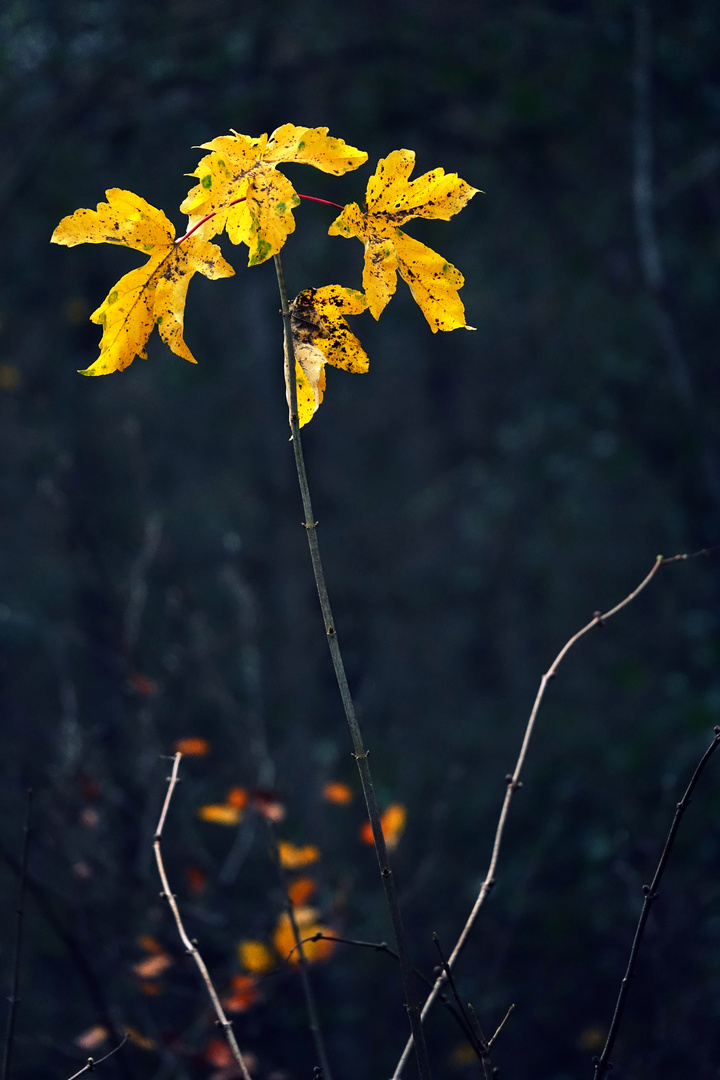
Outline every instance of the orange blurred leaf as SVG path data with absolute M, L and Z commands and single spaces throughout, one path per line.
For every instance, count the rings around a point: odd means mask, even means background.
M 234 1058 L 231 1050 L 227 1043 L 222 1039 L 217 1037 L 212 1037 L 208 1042 L 205 1049 L 205 1057 L 208 1062 L 219 1069 L 234 1063 Z
M 298 879 L 289 885 L 288 890 L 288 895 L 293 906 L 296 907 L 303 905 L 314 894 L 317 889 L 317 882 L 313 879 L 308 877 L 304 877 Z
M 302 940 L 313 937 L 316 933 L 331 933 L 328 928 L 314 921 L 317 914 L 312 908 L 298 908 L 295 913 L 302 944 L 303 953 L 308 962 L 318 962 L 327 959 L 335 949 L 335 942 L 323 940 L 314 942 Z M 299 949 L 295 948 L 296 941 L 288 912 L 282 912 L 278 919 L 273 936 L 273 942 L 280 957 L 293 965 L 300 964 Z
M 150 996 L 160 996 L 163 992 L 163 988 L 160 983 L 151 979 L 146 980 L 141 980 L 138 984 L 138 988 L 143 995 Z
M 228 792 L 226 798 L 226 803 L 231 806 L 235 807 L 240 810 L 244 809 L 247 805 L 249 800 L 249 794 L 245 788 L 238 786 L 233 786 Z
M 242 816 L 241 810 L 237 807 L 225 804 L 207 804 L 199 808 L 197 812 L 200 819 L 207 822 L 229 826 L 233 826 L 239 824 Z
M 250 975 L 237 975 L 231 979 L 231 993 L 223 1001 L 224 1008 L 232 1012 L 241 1012 L 247 1010 L 260 1000 L 260 995 L 254 978 Z
M 273 955 L 268 947 L 260 941 L 246 940 L 239 943 L 237 952 L 240 962 L 247 971 L 256 974 L 263 974 L 270 970 L 274 967 Z
M 143 1035 L 135 1028 L 129 1025 L 123 1025 L 130 1042 L 137 1047 L 149 1051 L 155 1049 L 156 1044 L 152 1039 Z
M 210 750 L 210 745 L 207 739 L 199 736 L 190 736 L 177 740 L 174 744 L 174 748 L 175 752 L 179 752 L 186 756 L 204 756 L 208 754 Z
M 153 954 L 164 953 L 164 949 L 156 939 L 150 935 L 142 934 L 137 937 L 136 940 L 137 944 L 145 951 Z
M 98 1024 L 91 1027 L 76 1037 L 74 1041 L 75 1045 L 84 1050 L 90 1051 L 98 1049 L 108 1038 L 110 1033 L 108 1028 L 103 1025 Z
M 283 867 L 290 870 L 302 868 L 315 862 L 320 858 L 320 850 L 314 845 L 297 846 L 289 842 L 280 840 L 278 844 L 278 849 L 280 862 Z
M 349 785 L 339 782 L 329 782 L 324 785 L 322 794 L 326 801 L 339 805 L 345 805 L 351 802 L 353 798 L 353 793 Z
M 387 848 L 392 851 L 397 846 L 405 828 L 407 813 L 404 804 L 396 803 L 389 806 L 381 816 L 381 825 Z M 371 822 L 366 820 L 361 827 L 359 834 L 360 841 L 371 846 L 374 843 Z
M 133 965 L 132 970 L 139 977 L 143 979 L 151 979 L 156 978 L 160 975 L 172 965 L 172 959 L 166 952 L 163 952 L 153 954 Z

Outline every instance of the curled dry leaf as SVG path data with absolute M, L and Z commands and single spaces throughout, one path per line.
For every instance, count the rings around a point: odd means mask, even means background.
M 274 131 L 268 140 L 267 134 L 254 138 L 234 132 L 201 145 L 209 151 L 192 174 L 200 181 L 188 194 L 179 209 L 188 214 L 190 229 L 207 217 L 213 215 L 202 227 L 206 239 L 225 231 L 233 244 L 245 243 L 249 249 L 249 266 L 261 263 L 280 251 L 287 237 L 295 228 L 292 210 L 301 202 L 289 180 L 275 168 L 278 164 L 291 162 L 310 165 L 324 172 L 339 175 L 359 167 L 367 160 L 367 154 L 329 136 L 327 128 L 308 128 L 287 124 Z
M 357 203 L 348 204 L 330 227 L 329 234 L 358 238 L 366 245 L 363 283 L 370 312 L 377 319 L 396 290 L 398 272 L 406 282 L 433 331 L 466 327 L 464 307 L 457 293 L 464 283 L 463 275 L 439 254 L 407 235 L 400 227 L 414 217 L 448 219 L 462 209 L 478 191 L 454 174 L 446 174 L 442 168 L 434 169 L 410 182 L 409 177 L 414 167 L 415 153 L 401 148 L 380 160 L 376 172 L 368 182 L 366 193 L 367 212 L 363 212 Z
M 351 331 L 344 315 L 358 315 L 366 309 L 367 301 L 362 292 L 337 285 L 307 289 L 300 293 L 290 305 L 292 331 L 296 363 L 296 373 L 298 420 L 301 427 L 310 421 L 322 401 L 326 385 L 325 363 L 354 373 L 367 373 L 370 361 L 356 336 Z
M 106 191 L 107 203 L 99 203 L 96 210 L 80 209 L 60 222 L 52 236 L 52 242 L 69 246 L 85 243 L 109 243 L 140 250 L 149 257 L 147 263 L 122 277 L 89 319 L 103 327 L 99 358 L 81 374 L 102 375 L 126 368 L 136 356 L 146 357 L 145 346 L 154 326 L 173 352 L 191 362 L 197 363 L 183 338 L 184 310 L 189 281 L 197 271 L 212 279 L 233 275 L 235 271 L 222 257 L 218 247 L 197 235 L 189 237 L 182 245 L 175 245 L 175 229 L 163 212 L 131 192 L 116 188 Z

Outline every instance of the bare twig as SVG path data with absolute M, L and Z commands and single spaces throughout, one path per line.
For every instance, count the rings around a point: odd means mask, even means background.
M 677 832 L 682 818 L 690 802 L 692 793 L 708 761 L 720 743 L 720 726 L 716 726 L 714 739 L 701 758 L 682 798 L 677 805 L 673 821 L 654 876 L 650 886 L 643 886 L 644 900 L 632 945 L 625 975 L 622 981 L 606 1042 L 601 1055 L 595 1059 L 594 1080 L 600 1080 L 613 1065 L 609 1060 L 623 1016 L 628 990 L 635 971 L 637 957 L 652 904 L 656 898 L 659 885 L 673 847 Z
M 476 1016 L 470 1005 L 470 1016 L 468 1017 L 462 1004 L 452 972 L 448 965 L 437 934 L 433 932 L 433 939 L 439 955 L 442 969 L 450 986 L 458 1010 L 466 1022 L 470 1043 L 473 1049 L 481 1063 L 485 1080 L 492 1080 L 492 1069 L 486 1040 Z
M 235 1060 L 241 1072 L 243 1080 L 252 1080 L 237 1043 L 232 1027 L 232 1023 L 227 1018 L 203 960 L 194 941 L 190 940 L 185 930 L 175 896 L 171 891 L 164 865 L 161 850 L 161 837 L 173 793 L 178 780 L 178 772 L 182 754 L 178 751 L 174 757 L 173 767 L 166 796 L 164 801 L 154 839 L 153 847 L 157 865 L 163 888 L 162 896 L 167 900 L 172 912 L 179 935 L 188 955 L 192 957 L 199 971 L 219 1023 L 223 1030 Z
M 515 1008 L 515 1004 L 513 1002 L 509 1007 L 503 1019 L 494 1034 L 488 1042 L 488 1048 L 491 1049 L 506 1023 Z
M 286 963 L 300 944 L 315 942 L 322 940 L 368 949 L 387 955 L 396 961 L 400 961 L 396 951 L 389 947 L 386 942 L 373 942 L 342 937 L 328 934 L 322 931 L 317 931 L 312 935 L 303 939 L 291 949 L 284 961 Z M 473 1043 L 474 1035 L 469 1024 L 462 1011 L 455 1008 L 444 993 L 440 993 L 440 1000 L 454 1018 L 469 1042 Z M 433 981 L 417 968 L 413 968 L 413 974 L 429 989 L 433 989 Z
M 560 664 L 572 647 L 592 629 L 603 624 L 633 601 L 650 583 L 662 565 L 708 555 L 717 548 L 713 547 L 688 554 L 680 554 L 670 557 L 658 556 L 651 570 L 637 587 L 620 602 L 604 614 L 597 611 L 590 622 L 568 640 L 542 678 L 525 730 L 521 747 L 514 771 L 506 777 L 506 791 L 495 834 L 489 867 L 473 907 L 447 963 L 450 968 L 454 966 L 466 943 L 473 928 L 479 912 L 495 883 L 495 874 L 507 818 L 514 793 L 521 786 L 520 777 L 537 717 L 548 683 L 553 679 Z M 424 1021 L 447 977 L 444 971 L 438 978 L 422 1009 L 421 1020 Z M 411 1035 L 396 1068 L 392 1080 L 398 1080 L 407 1062 L 412 1046 Z
M 27 796 L 20 872 L 18 883 L 16 914 L 16 924 L 12 976 L 12 984 L 7 1023 L 2 1068 L 2 1080 L 9 1080 L 15 1027 L 20 1000 L 19 995 L 19 986 L 25 891 L 27 879 L 29 848 L 31 828 L 32 789 L 28 787 Z
M 285 376 L 289 400 L 291 436 L 304 513 L 303 525 L 307 535 L 315 580 L 334 670 L 353 744 L 353 755 L 357 763 L 371 827 L 383 885 L 392 923 L 399 958 L 408 1017 L 412 1034 L 410 1045 L 414 1045 L 421 1080 L 430 1080 L 431 1071 L 414 984 L 413 967 L 406 939 L 394 876 L 390 865 L 380 819 L 380 814 L 365 746 L 348 683 L 331 608 L 320 554 L 316 522 L 313 513 L 300 433 L 297 400 L 296 365 L 292 329 L 292 321 L 280 256 L 275 254 L 274 259 L 280 295 L 284 329 Z
M 303 947 L 304 941 L 301 936 L 289 890 L 287 876 L 281 859 L 276 837 L 271 822 L 266 819 L 267 827 L 271 842 L 271 852 L 276 865 L 279 879 L 285 898 L 287 912 L 295 942 L 294 950 L 298 952 L 300 974 L 311 1032 L 323 1075 L 326 1080 L 332 1080 L 328 1057 L 320 1023 L 318 1011 L 307 960 Z
M 129 1036 L 126 1031 L 123 1038 L 117 1046 L 101 1058 L 96 1061 L 93 1057 L 89 1057 L 85 1066 L 69 1078 L 69 1080 L 75 1080 L 86 1072 L 93 1072 L 98 1065 L 101 1064 L 116 1053 L 123 1047 Z

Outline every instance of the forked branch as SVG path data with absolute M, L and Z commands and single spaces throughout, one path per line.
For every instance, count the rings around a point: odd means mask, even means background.
M 568 640 L 542 678 L 525 730 L 518 758 L 513 773 L 506 776 L 506 791 L 495 834 L 489 867 L 473 907 L 447 963 L 448 968 L 452 969 L 463 949 L 475 924 L 478 914 L 495 883 L 495 874 L 510 806 L 515 792 L 521 786 L 520 778 L 540 707 L 548 684 L 554 677 L 559 666 L 571 648 L 592 629 L 603 624 L 632 602 L 649 585 L 661 566 L 710 554 L 714 548 L 699 551 L 692 554 L 680 554 L 670 557 L 658 556 L 651 570 L 638 586 L 619 603 L 605 613 L 595 612 L 591 621 Z M 436 981 L 422 1009 L 420 1021 L 424 1021 L 438 994 L 447 981 L 447 974 L 444 970 Z M 411 1035 L 396 1068 L 392 1080 L 398 1080 L 407 1062 L 413 1044 Z
M 173 766 L 166 795 L 155 834 L 153 846 L 156 861 L 163 888 L 162 897 L 167 900 L 173 915 L 179 935 L 187 953 L 192 957 L 199 971 L 219 1023 L 222 1028 L 234 1058 L 241 1072 L 243 1080 L 252 1080 L 237 1043 L 231 1022 L 227 1018 L 203 960 L 194 941 L 190 940 L 184 927 L 175 896 L 171 890 L 165 869 L 161 851 L 161 843 L 162 833 L 172 797 L 178 778 L 179 767 L 182 754 L 178 751 L 174 757 Z

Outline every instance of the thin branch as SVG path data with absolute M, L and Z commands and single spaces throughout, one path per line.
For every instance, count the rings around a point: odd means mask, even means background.
M 317 525 L 313 513 L 300 433 L 297 400 L 296 365 L 290 312 L 281 259 L 275 254 L 274 259 L 280 295 L 284 329 L 285 376 L 289 399 L 291 436 L 304 513 L 303 526 L 306 530 L 315 580 L 333 666 L 353 744 L 353 753 L 358 767 L 386 898 L 391 918 L 400 965 L 407 1011 L 421 1080 L 430 1080 L 431 1072 L 414 985 L 413 967 L 404 930 L 394 877 L 389 861 L 368 759 L 348 683 L 331 608 L 320 555 Z
M 157 865 L 163 888 L 162 896 L 167 900 L 173 915 L 179 935 L 188 955 L 192 956 L 201 976 L 219 1023 L 223 1030 L 235 1060 L 241 1072 L 243 1080 L 252 1080 L 237 1043 L 232 1027 L 232 1022 L 228 1020 L 210 977 L 206 966 L 198 950 L 195 942 L 190 940 L 185 930 L 180 914 L 175 895 L 171 891 L 165 869 L 161 851 L 161 843 L 162 833 L 173 793 L 178 780 L 178 772 L 182 754 L 178 751 L 174 757 L 173 767 L 166 796 L 164 801 L 154 839 L 153 846 Z
M 32 789 L 28 787 L 26 795 L 26 811 L 23 832 L 23 840 L 20 872 L 18 884 L 16 914 L 17 918 L 15 935 L 11 990 L 1 1073 L 3 1080 L 9 1080 L 16 1019 L 20 1002 L 19 991 L 22 938 L 25 893 L 28 871 L 28 864 L 31 829 Z
M 692 793 L 708 761 L 720 743 L 720 726 L 716 726 L 714 739 L 701 758 L 682 798 L 677 805 L 672 824 L 654 876 L 650 886 L 643 886 L 644 900 L 631 949 L 626 972 L 622 981 L 606 1042 L 601 1055 L 595 1059 L 594 1080 L 600 1080 L 613 1065 L 609 1060 L 623 1016 L 628 990 L 635 971 L 637 957 L 652 904 L 657 896 L 657 891 L 672 850 L 681 820 L 690 802 Z
M 75 1080 L 86 1072 L 93 1072 L 97 1065 L 101 1064 L 116 1053 L 123 1047 L 129 1036 L 125 1031 L 122 1041 L 113 1049 L 101 1058 L 97 1060 L 91 1057 L 88 1058 L 85 1066 L 80 1070 L 71 1076 L 68 1080 Z
M 302 986 L 308 1014 L 309 1024 L 321 1070 L 325 1080 L 332 1080 L 328 1056 L 320 1023 L 318 1010 L 309 970 L 308 962 L 303 947 L 304 942 L 301 935 L 290 893 L 287 876 L 281 858 L 272 822 L 266 819 L 266 824 L 271 840 L 271 851 L 285 898 L 287 912 L 295 942 L 293 952 L 297 949 Z
M 481 1028 L 473 1011 L 471 1017 L 468 1017 L 462 1004 L 452 972 L 448 965 L 437 934 L 433 932 L 433 939 L 439 955 L 442 969 L 450 986 L 458 1010 L 467 1024 L 470 1044 L 481 1063 L 486 1080 L 492 1080 L 492 1066 L 490 1060 L 486 1041 Z
M 324 940 L 372 950 L 387 955 L 399 963 L 399 957 L 396 951 L 389 947 L 386 942 L 373 942 L 362 940 L 346 938 L 317 931 L 312 935 L 302 939 L 302 944 Z M 441 993 L 440 1000 L 454 1018 L 469 1042 L 473 1042 L 474 1035 L 468 1022 L 461 1011 L 456 1010 L 445 994 Z M 420 969 L 413 967 L 413 973 L 428 989 L 432 989 L 434 983 Z M 295 945 L 283 962 L 286 963 L 299 945 Z M 274 974 L 280 969 L 276 968 L 273 972 L 269 972 L 268 976 Z
M 680 554 L 670 557 L 658 556 L 651 570 L 638 586 L 619 603 L 605 613 L 595 612 L 593 618 L 565 644 L 546 673 L 542 676 L 539 688 L 526 727 L 514 772 L 506 777 L 506 791 L 495 834 L 489 867 L 469 916 L 448 961 L 448 966 L 452 968 L 460 955 L 471 933 L 480 910 L 495 883 L 495 874 L 507 818 L 514 793 L 521 786 L 520 777 L 539 710 L 548 684 L 554 677 L 558 667 L 569 651 L 580 639 L 592 629 L 603 624 L 633 601 L 650 583 L 662 565 L 708 555 L 718 549 L 719 545 L 689 554 Z M 448 980 L 444 971 L 438 978 L 422 1009 L 420 1021 L 424 1021 L 438 993 Z M 406 1045 L 393 1075 L 393 1080 L 398 1080 L 407 1062 L 412 1046 L 412 1036 Z
M 513 1002 L 509 1007 L 504 1018 L 503 1019 L 492 1037 L 488 1042 L 488 1048 L 491 1049 L 506 1023 L 515 1008 L 515 1004 Z

